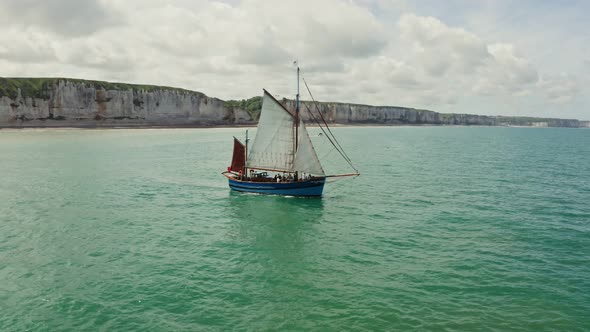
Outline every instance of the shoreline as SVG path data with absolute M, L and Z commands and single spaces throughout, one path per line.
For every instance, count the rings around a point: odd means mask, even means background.
M 213 129 L 224 128 L 228 129 L 241 128 L 256 128 L 257 124 L 230 124 L 226 125 L 149 125 L 93 126 L 92 125 L 78 126 L 67 125 L 61 126 L 0 126 L 0 131 L 41 130 L 51 129 L 68 130 L 75 130 L 79 129 L 94 130 L 129 129 Z M 329 124 L 330 127 L 335 128 L 341 127 L 344 128 L 365 128 L 378 127 L 382 128 L 387 127 L 493 127 L 516 128 L 538 128 L 542 129 L 553 128 L 576 129 L 590 129 L 590 127 L 545 127 L 533 126 L 511 125 L 459 125 L 437 124 L 396 124 L 362 123 L 352 124 Z M 313 128 L 318 126 L 314 124 L 306 124 L 307 127 Z
M 200 92 L 170 87 L 63 78 L 1 78 L 0 97 L 0 129 L 55 128 L 102 129 L 206 128 L 248 127 L 255 126 L 262 107 L 262 100 L 260 96 L 239 100 L 224 100 L 206 95 Z M 409 107 L 331 102 L 314 102 L 317 111 L 326 115 L 326 120 L 338 122 L 329 124 L 334 127 L 417 126 L 493 126 L 590 128 L 590 120 L 551 118 L 521 115 L 515 116 L 467 114 L 461 113 L 441 113 L 430 110 Z M 282 106 L 293 111 L 296 107 L 294 100 L 283 98 Z M 306 106 L 312 101 L 302 101 Z M 128 94 L 133 90 L 133 98 Z

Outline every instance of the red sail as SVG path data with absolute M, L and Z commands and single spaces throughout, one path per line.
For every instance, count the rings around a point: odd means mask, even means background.
M 232 161 L 231 166 L 231 171 L 238 172 L 242 172 L 244 171 L 245 163 L 245 147 L 239 140 L 234 137 L 234 148 Z

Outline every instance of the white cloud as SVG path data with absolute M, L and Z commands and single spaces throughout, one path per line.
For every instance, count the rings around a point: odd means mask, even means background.
M 476 81 L 472 88 L 473 92 L 481 95 L 490 96 L 506 94 L 516 96 L 526 96 L 535 88 L 538 81 L 538 74 L 536 69 L 523 57 L 517 54 L 513 45 L 509 44 L 491 44 L 487 46 L 487 50 L 491 57 L 486 61 L 486 65 L 478 69 Z
M 86 2 L 57 0 L 51 4 L 38 0 L 0 0 L 0 25 L 5 32 L 0 38 L 0 73 L 13 76 L 68 76 L 174 86 L 198 90 L 220 98 L 242 98 L 259 94 L 263 86 L 281 96 L 292 96 L 295 84 L 291 61 L 298 58 L 317 99 L 386 105 L 391 104 L 451 111 L 477 113 L 466 100 L 481 97 L 492 103 L 515 99 L 544 99 L 566 105 L 574 100 L 574 96 L 588 95 L 579 79 L 546 71 L 529 57 L 538 50 L 521 48 L 511 40 L 489 41 L 465 27 L 452 27 L 442 18 L 421 15 L 408 11 L 415 4 L 404 1 L 358 0 L 289 0 L 274 4 L 261 0 L 249 0 L 225 2 L 198 0 L 147 0 L 143 1 L 97 0 Z M 587 57 L 578 61 L 587 67 Z
M 277 35 L 276 28 L 269 26 L 260 34 L 260 39 L 249 40 L 251 39 L 239 40 L 236 44 L 238 52 L 235 57 L 236 63 L 259 65 L 263 66 L 289 63 L 289 61 L 293 59 L 293 56 L 280 45 L 280 39 Z
M 0 35 L 0 59 L 2 59 L 17 63 L 44 63 L 56 60 L 56 54 L 54 46 L 51 41 L 51 36 L 46 33 L 36 30 L 31 29 L 23 30 L 12 27 L 5 30 Z
M 562 104 L 570 102 L 576 95 L 579 91 L 579 86 L 576 78 L 565 73 L 555 76 L 544 76 L 539 82 L 539 87 L 545 91 L 546 98 L 551 102 L 557 104 Z
M 389 55 L 382 55 L 374 57 L 363 63 L 358 63 L 352 73 L 356 79 L 372 80 L 375 84 L 363 86 L 367 91 L 378 92 L 377 86 L 389 88 L 389 95 L 396 95 L 399 101 L 419 107 L 433 107 L 456 104 L 468 95 L 495 96 L 525 96 L 530 89 L 535 88 L 538 77 L 536 69 L 523 57 L 518 55 L 511 44 L 486 44 L 481 38 L 463 29 L 450 27 L 438 19 L 431 17 L 424 17 L 408 14 L 401 17 L 398 24 L 400 39 L 398 46 L 405 51 L 396 59 Z
M 79 36 L 88 35 L 105 27 L 120 23 L 118 16 L 111 12 L 101 1 L 95 0 L 87 0 L 83 1 L 75 0 L 55 0 L 49 1 L 27 0 L 2 0 L 0 3 L 0 18 L 4 24 L 8 24 L 21 27 L 25 29 L 32 26 L 46 30 L 52 31 L 67 36 Z
M 507 78 L 509 82 L 519 85 L 533 84 L 538 81 L 538 76 L 537 71 L 529 62 L 529 61 L 522 57 L 517 55 L 514 46 L 510 44 L 492 44 L 488 46 L 488 51 L 493 57 L 498 65 L 507 71 Z

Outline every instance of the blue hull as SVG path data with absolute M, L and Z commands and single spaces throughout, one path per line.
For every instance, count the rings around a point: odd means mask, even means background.
M 321 196 L 326 179 L 314 180 L 299 182 L 278 183 L 274 182 L 256 182 L 242 181 L 229 179 L 229 187 L 234 190 L 243 192 L 247 192 L 263 194 L 296 196 Z

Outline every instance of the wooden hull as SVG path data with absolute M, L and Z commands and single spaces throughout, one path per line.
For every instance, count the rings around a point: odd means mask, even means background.
M 263 182 L 243 181 L 224 174 L 229 179 L 229 186 L 232 190 L 262 194 L 278 195 L 318 197 L 322 195 L 323 189 L 325 182 L 325 178 L 294 182 Z

